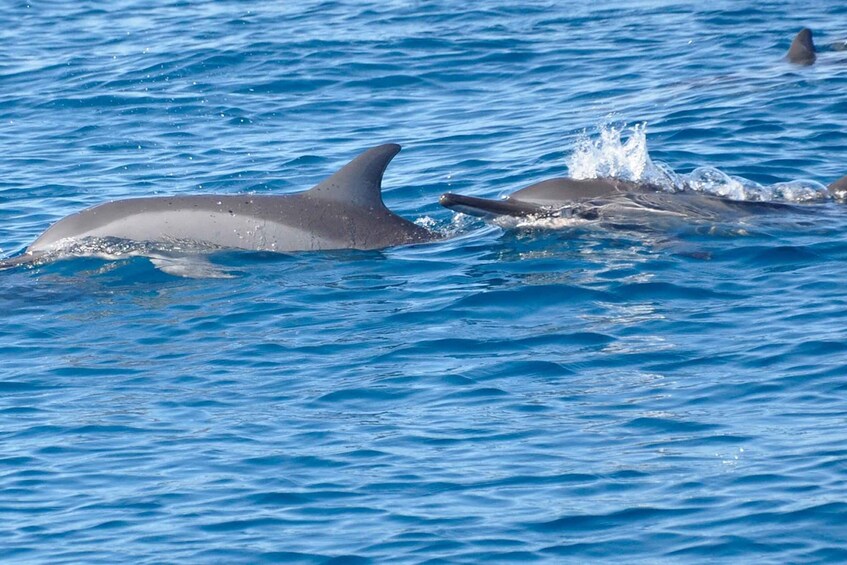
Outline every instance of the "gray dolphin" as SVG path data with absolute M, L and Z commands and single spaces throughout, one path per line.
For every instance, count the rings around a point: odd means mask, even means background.
M 399 144 L 385 144 L 365 151 L 333 175 L 309 190 L 289 195 L 201 195 L 135 198 L 109 202 L 86 209 L 59 220 L 34 241 L 20 256 L 0 260 L 0 268 L 47 261 L 70 256 L 90 256 L 107 255 L 110 241 L 134 242 L 158 249 L 171 247 L 197 250 L 234 249 L 284 252 L 347 249 L 371 250 L 438 239 L 438 235 L 393 213 L 384 205 L 381 194 L 381 181 L 387 165 L 400 150 Z
M 489 220 L 505 217 L 521 218 L 525 217 L 542 218 L 567 216 L 588 219 L 594 219 L 649 212 L 704 219 L 722 218 L 736 214 L 743 214 L 792 208 L 791 204 L 774 202 L 737 201 L 696 191 L 668 192 L 652 184 L 634 182 L 611 178 L 580 179 L 554 178 L 523 188 L 500 200 L 482 198 L 449 193 L 443 194 L 439 200 L 442 205 L 452 210 Z M 828 190 L 833 199 L 844 200 L 847 195 L 847 175 L 829 185 Z
M 498 200 L 467 196 L 451 193 L 444 193 L 439 200 L 441 205 L 455 211 L 482 218 L 489 219 L 506 216 L 513 217 L 544 217 L 556 215 L 567 206 L 599 199 L 607 199 L 615 196 L 655 189 L 651 186 L 612 178 L 585 179 L 555 178 L 537 183 L 515 192 L 504 199 Z
M 796 35 L 787 53 L 786 57 L 789 62 L 800 65 L 813 65 L 816 59 L 816 49 L 814 44 L 811 30 L 807 28 L 803 28 Z
M 786 59 L 790 62 L 799 65 L 811 65 L 816 62 L 818 50 L 813 40 L 812 31 L 807 28 L 803 28 L 796 35 L 786 55 Z M 839 40 L 828 44 L 822 49 L 825 51 L 843 51 L 847 50 L 847 40 Z

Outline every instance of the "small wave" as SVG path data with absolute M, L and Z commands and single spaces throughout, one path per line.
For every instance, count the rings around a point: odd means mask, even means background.
M 683 189 L 712 194 L 733 200 L 744 201 L 769 202 L 786 202 L 801 203 L 827 200 L 831 198 L 825 185 L 816 181 L 806 180 L 795 180 L 777 183 L 769 186 L 762 185 L 746 178 L 729 175 L 713 167 L 700 167 L 686 175 L 680 175 L 684 182 Z
M 520 217 L 502 216 L 495 219 L 494 223 L 504 229 L 536 228 L 541 229 L 557 230 L 578 227 L 591 223 L 592 221 L 578 216 L 570 215 L 537 216 L 531 215 L 524 217 Z
M 709 166 L 698 167 L 688 174 L 675 172 L 668 164 L 653 160 L 649 153 L 646 134 L 647 124 L 643 122 L 630 127 L 603 123 L 598 128 L 598 134 L 595 138 L 584 132 L 578 139 L 573 151 L 567 160 L 570 176 L 577 179 L 600 178 L 608 177 L 654 185 L 660 189 L 669 192 L 689 191 L 710 194 L 737 201 L 802 203 L 830 200 L 831 196 L 821 182 L 800 179 L 768 185 L 764 185 L 743 177 L 730 175 L 717 168 Z
M 178 239 L 172 239 L 162 242 L 144 242 L 112 237 L 86 237 L 81 239 L 69 238 L 56 242 L 52 249 L 39 255 L 36 263 L 46 263 L 60 258 L 80 256 L 92 256 L 111 261 L 131 258 L 138 256 L 157 256 L 163 254 L 187 254 L 206 253 L 222 249 L 220 247 L 203 242 Z
M 415 224 L 425 228 L 447 239 L 452 239 L 467 232 L 473 222 L 471 217 L 463 214 L 455 214 L 445 222 L 434 218 L 428 215 L 421 216 L 414 220 Z

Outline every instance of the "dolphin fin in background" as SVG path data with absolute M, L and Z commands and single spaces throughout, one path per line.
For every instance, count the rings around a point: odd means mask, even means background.
M 816 51 L 812 36 L 812 31 L 808 28 L 803 28 L 795 37 L 788 51 L 786 57 L 789 62 L 799 65 L 813 65 L 816 59 Z

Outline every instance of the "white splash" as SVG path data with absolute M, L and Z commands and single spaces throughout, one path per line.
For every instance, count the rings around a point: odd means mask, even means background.
M 699 167 L 690 173 L 684 176 L 685 188 L 694 191 L 712 194 L 733 200 L 745 201 L 762 201 L 769 200 L 768 190 L 762 185 L 741 177 L 733 177 L 714 167 Z
M 668 192 L 693 191 L 711 194 L 738 201 L 763 201 L 804 202 L 823 201 L 832 198 L 825 186 L 819 182 L 806 180 L 794 180 L 767 186 L 742 177 L 730 175 L 717 168 L 708 166 L 700 167 L 687 174 L 676 173 L 668 164 L 658 161 L 653 161 L 649 154 L 646 133 L 646 123 L 640 123 L 628 128 L 605 123 L 598 128 L 599 136 L 592 137 L 585 133 L 578 138 L 573 151 L 567 161 L 570 176 L 579 179 L 608 177 L 650 184 Z
M 414 220 L 415 224 L 429 230 L 446 238 L 454 237 L 458 234 L 462 233 L 467 230 L 472 223 L 472 217 L 459 213 L 454 213 L 448 223 L 441 222 L 430 216 L 422 216 Z
M 413 220 L 415 224 L 421 227 L 432 230 L 437 228 L 438 222 L 433 218 L 429 216 L 423 216 Z
M 493 223 L 504 229 L 529 228 L 534 228 L 552 230 L 558 230 L 590 224 L 590 220 L 584 219 L 577 216 L 550 216 L 540 217 L 532 216 L 520 217 L 502 216 L 493 220 Z
M 573 152 L 568 160 L 568 167 L 571 177 L 578 179 L 601 178 L 617 178 L 630 181 L 654 184 L 666 190 L 678 190 L 679 176 L 666 164 L 653 162 L 647 149 L 646 123 L 639 123 L 630 128 L 626 140 L 622 138 L 625 128 L 608 124 L 602 125 L 599 129 L 599 139 L 593 139 L 585 132 L 578 138 Z

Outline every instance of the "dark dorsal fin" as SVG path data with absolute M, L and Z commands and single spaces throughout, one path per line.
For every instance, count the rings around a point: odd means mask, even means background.
M 816 52 L 812 37 L 812 31 L 807 28 L 803 28 L 795 37 L 791 45 L 787 54 L 788 61 L 795 64 L 804 65 L 810 65 L 814 63 L 816 59 Z
M 380 209 L 385 207 L 381 195 L 381 184 L 384 172 L 391 159 L 400 151 L 401 147 L 396 144 L 385 144 L 370 149 L 361 154 L 346 165 L 337 172 L 311 189 L 306 193 L 311 197 L 343 203 L 350 203 L 363 207 L 373 209 Z
M 847 199 L 847 175 L 835 181 L 828 186 L 828 190 L 833 197 L 840 200 L 844 200 Z

